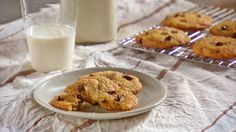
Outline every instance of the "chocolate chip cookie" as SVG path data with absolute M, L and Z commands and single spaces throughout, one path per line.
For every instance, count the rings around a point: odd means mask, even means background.
M 196 42 L 192 47 L 193 51 L 198 55 L 212 58 L 219 59 L 226 59 L 235 58 L 236 56 L 236 39 L 230 37 L 216 36 L 211 36 L 204 38 Z
M 82 100 L 83 100 L 92 104 L 96 104 L 97 103 L 101 106 L 108 110 L 113 111 L 123 111 L 130 110 L 135 107 L 138 103 L 138 100 L 136 96 L 132 93 L 124 90 L 114 82 L 106 77 L 100 76 L 90 76 L 92 77 L 88 77 L 80 78 L 80 80 L 71 85 L 67 87 L 65 91 L 72 93 L 76 93 L 78 97 Z
M 153 29 L 148 31 L 143 34 L 138 35 L 136 38 L 136 42 L 142 46 L 151 48 L 164 49 L 172 48 L 173 47 L 182 45 L 186 45 L 189 43 L 190 39 L 186 34 L 186 33 L 181 30 L 174 28 L 166 27 L 162 27 L 158 29 Z
M 73 94 L 62 94 L 58 96 L 54 97 L 56 98 L 51 99 L 53 100 L 49 103 L 53 106 L 57 108 L 62 109 L 68 111 L 74 111 L 79 110 L 80 106 L 82 102 L 81 100 L 77 98 L 77 95 Z
M 162 22 L 162 24 L 166 26 L 173 27 L 184 30 L 201 30 L 207 28 L 212 24 L 214 20 L 209 16 L 205 15 L 195 12 L 179 12 L 181 13 L 176 13 L 172 15 L 166 17 Z
M 236 21 L 232 20 L 228 20 L 224 21 L 214 26 L 210 29 L 210 33 L 214 35 L 224 36 L 236 38 Z
M 137 77 L 135 77 L 135 76 L 120 72 L 116 71 L 101 71 L 103 72 L 98 72 L 88 75 L 82 77 L 82 78 L 91 77 L 95 77 L 93 76 L 100 77 L 105 77 L 111 80 L 115 83 L 123 90 L 131 92 L 134 94 L 136 94 L 142 89 L 142 85 Z

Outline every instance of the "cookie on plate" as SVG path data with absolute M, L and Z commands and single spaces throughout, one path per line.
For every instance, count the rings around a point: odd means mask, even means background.
M 214 20 L 209 16 L 205 15 L 195 12 L 179 12 L 181 13 L 176 13 L 172 15 L 166 17 L 162 22 L 162 24 L 166 26 L 173 27 L 184 30 L 201 30 L 207 28 L 212 24 Z
M 120 86 L 111 80 L 105 77 L 101 76 L 93 76 L 89 77 L 81 78 L 80 80 L 69 86 L 66 89 L 67 92 L 75 93 L 83 100 L 92 104 L 96 104 L 97 103 L 101 106 L 108 110 L 115 111 L 123 111 L 130 110 L 135 107 L 138 103 L 138 100 L 136 96 L 132 93 L 121 89 Z
M 158 29 L 153 29 L 148 31 L 143 34 L 138 35 L 136 38 L 136 42 L 140 44 L 142 46 L 151 48 L 166 49 L 182 45 L 185 45 L 189 43 L 190 39 L 186 34 L 184 31 L 174 28 L 166 27 L 162 27 Z
M 77 98 L 77 95 L 73 94 L 62 94 L 58 96 L 57 96 L 51 100 L 50 104 L 55 107 L 61 109 L 68 111 L 74 111 L 79 110 L 80 106 L 82 102 L 81 100 Z
M 236 38 L 236 21 L 234 20 L 228 20 L 224 21 L 214 26 L 210 29 L 210 33 L 214 35 L 224 36 Z
M 197 41 L 192 47 L 193 51 L 198 55 L 212 58 L 217 59 L 226 59 L 235 58 L 236 56 L 236 39 L 230 37 L 216 36 L 211 36 L 207 37 Z
M 134 94 L 136 94 L 142 89 L 142 85 L 137 77 L 135 77 L 135 76 L 120 72 L 116 71 L 101 71 L 103 72 L 98 72 L 88 75 L 87 75 L 80 78 L 92 77 L 96 76 L 97 77 L 105 77 L 111 80 L 118 85 L 121 89 L 126 91 L 131 92 Z

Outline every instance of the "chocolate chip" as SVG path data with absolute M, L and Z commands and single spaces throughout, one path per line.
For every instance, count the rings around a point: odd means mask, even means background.
M 64 101 L 64 99 L 60 96 L 58 96 L 57 100 L 60 101 Z
M 161 35 L 168 35 L 168 33 L 166 32 L 162 32 Z
M 236 32 L 231 35 L 233 36 L 231 37 L 236 38 Z
M 100 101 L 104 103 L 108 101 L 104 99 Z
M 182 22 L 185 22 L 186 24 L 187 20 L 183 19 L 179 20 Z
M 149 32 L 146 32 L 143 34 L 148 35 L 149 35 Z
M 176 17 L 180 16 L 180 14 L 178 13 L 173 16 Z
M 80 109 L 80 105 L 76 105 L 76 110 L 79 110 Z
M 218 46 L 222 46 L 224 44 L 222 42 L 218 42 L 214 45 Z
M 137 39 L 137 42 L 140 44 L 142 44 L 142 38 L 138 38 L 140 39 Z
M 171 36 L 167 36 L 164 41 L 170 41 L 172 37 Z
M 178 31 L 172 30 L 171 33 L 178 33 Z
M 84 86 L 78 86 L 77 89 L 78 92 L 82 92 L 85 91 L 85 90 Z
M 92 105 L 98 105 L 98 102 L 93 102 Z
M 144 43 L 142 41 L 143 39 L 142 38 L 138 41 L 141 43 Z
M 89 74 L 89 76 L 93 77 L 92 73 L 90 76 Z
M 119 102 L 120 101 L 123 99 L 123 95 L 118 94 L 115 99 L 115 101 Z
M 108 91 L 108 94 L 113 95 L 111 94 L 116 94 L 116 91 Z
M 182 13 L 178 13 L 173 16 L 175 17 L 179 17 L 179 16 L 183 17 L 186 16 Z
M 127 75 L 125 75 L 122 77 L 129 81 L 133 79 L 133 78 Z
M 220 28 L 223 30 L 227 30 L 229 28 L 225 25 L 224 25 Z
M 77 95 L 77 99 L 82 99 L 84 98 L 80 95 Z
M 197 17 L 200 18 L 203 16 L 201 14 L 197 14 Z
M 78 100 L 77 104 L 80 104 L 84 102 L 82 100 Z

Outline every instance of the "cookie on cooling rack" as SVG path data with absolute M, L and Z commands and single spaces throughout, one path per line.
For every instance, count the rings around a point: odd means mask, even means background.
M 53 100 L 49 103 L 53 106 L 57 108 L 62 109 L 68 111 L 74 111 L 79 110 L 80 106 L 82 102 L 81 100 L 77 98 L 77 95 L 73 94 L 62 94 L 58 96 L 54 97 L 56 98 L 51 99 Z
M 179 12 L 181 13 L 176 13 L 172 15 L 166 17 L 162 22 L 162 24 L 166 26 L 173 27 L 184 30 L 201 30 L 209 27 L 213 22 L 213 18 L 212 18 L 209 16 L 205 15 L 195 12 Z
M 136 38 L 136 42 L 142 46 L 151 48 L 166 49 L 182 45 L 185 45 L 189 43 L 190 42 L 190 38 L 188 37 L 184 31 L 175 28 L 167 27 L 162 27 L 158 29 L 153 29 L 148 31 L 143 34 L 138 35 Z
M 210 29 L 210 33 L 214 35 L 224 36 L 236 38 L 236 21 L 234 20 L 228 20 L 224 21 L 214 26 Z
M 207 57 L 217 59 L 225 59 L 236 58 L 236 39 L 230 37 L 218 36 L 209 36 L 207 37 L 197 41 L 192 47 L 193 50 L 196 55 Z
M 98 103 L 101 106 L 108 110 L 113 111 L 123 111 L 130 110 L 135 107 L 138 103 L 138 100 L 136 96 L 132 93 L 128 91 L 126 91 L 120 88 L 120 86 L 113 81 L 106 77 L 102 76 L 88 76 L 90 77 L 86 77 L 80 78 L 80 80 L 71 85 L 67 87 L 65 91 L 68 92 L 72 93 L 76 93 L 78 97 L 82 99 L 84 101 L 94 104 Z

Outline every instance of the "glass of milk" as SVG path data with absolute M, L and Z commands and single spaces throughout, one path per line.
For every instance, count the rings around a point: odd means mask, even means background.
M 27 44 L 32 67 L 34 70 L 42 72 L 48 72 L 58 70 L 65 70 L 71 68 L 73 59 L 73 54 L 75 43 L 76 14 L 76 10 L 77 0 L 20 0 L 22 13 L 26 35 Z

